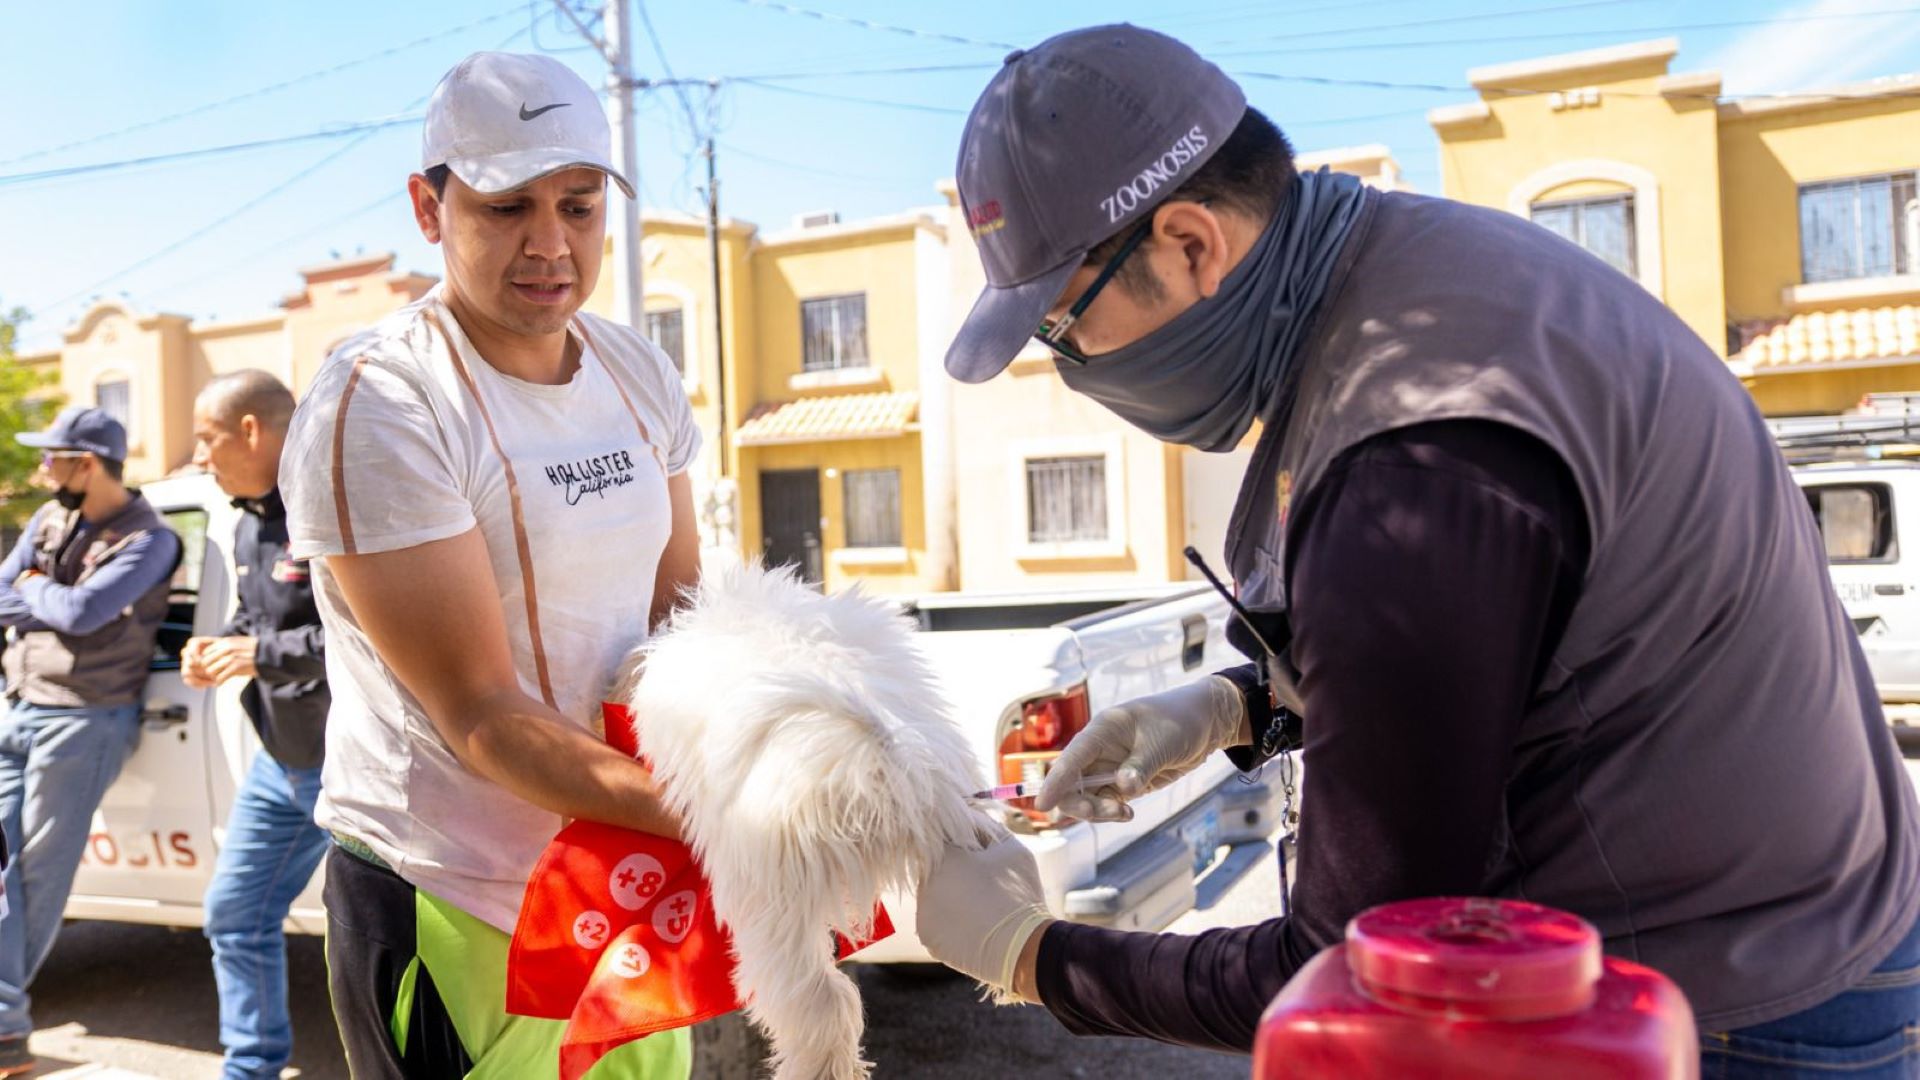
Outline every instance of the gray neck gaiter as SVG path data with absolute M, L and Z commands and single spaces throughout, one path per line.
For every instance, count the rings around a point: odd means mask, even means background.
M 1224 280 L 1219 291 L 1139 341 L 1112 352 L 1091 357 L 1085 366 L 1055 361 L 1066 386 L 1093 399 L 1134 426 L 1161 440 L 1219 453 L 1235 448 L 1256 418 L 1278 415 L 1296 350 L 1329 283 L 1336 261 L 1369 195 L 1357 178 L 1324 170 L 1299 176 L 1294 188 L 1247 256 Z

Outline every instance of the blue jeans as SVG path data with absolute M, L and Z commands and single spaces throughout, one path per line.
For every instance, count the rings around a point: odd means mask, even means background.
M 1702 1036 L 1702 1080 L 1784 1080 L 1816 1077 L 1883 1080 L 1920 1077 L 1920 921 L 1911 931 L 1885 962 L 1853 988 L 1817 1006 L 1768 1023 L 1724 1033 L 1707 1033 Z
M 88 837 L 93 813 L 136 745 L 140 732 L 138 705 L 85 708 L 58 708 L 16 703 L 0 721 L 0 824 L 14 858 L 3 878 L 10 911 L 0 919 L 0 1038 L 22 1038 L 32 1031 L 28 988 L 53 944 Z
M 238 793 L 205 902 L 205 933 L 211 944 L 220 1006 L 220 1040 L 225 1049 L 224 1080 L 261 1080 L 278 1077 L 292 1054 L 292 1027 L 288 1009 L 284 924 L 290 906 L 309 881 L 327 847 L 328 835 L 314 823 L 314 808 L 320 789 L 321 769 L 287 769 L 265 752 L 258 752 Z

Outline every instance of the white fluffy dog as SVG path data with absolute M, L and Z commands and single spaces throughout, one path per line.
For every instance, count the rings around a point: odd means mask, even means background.
M 874 903 L 884 889 L 914 889 L 946 843 L 974 838 L 981 820 L 964 798 L 979 787 L 976 763 L 939 697 L 933 677 L 913 645 L 913 624 L 885 604 L 855 592 L 823 597 L 789 572 L 750 565 L 713 572 L 658 636 L 635 655 L 639 674 L 628 697 L 640 742 L 709 879 L 716 917 L 730 929 L 737 962 L 734 984 L 750 1018 L 768 1034 L 778 1080 L 857 1080 L 871 1069 L 859 1052 L 864 1019 L 857 988 L 836 965 L 831 930 L 861 941 L 870 930 Z

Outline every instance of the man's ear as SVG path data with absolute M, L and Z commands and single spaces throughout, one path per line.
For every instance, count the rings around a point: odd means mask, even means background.
M 257 417 L 251 413 L 241 416 L 238 426 L 238 432 L 240 436 L 251 449 L 259 447 L 262 428 Z
M 1210 298 L 1218 292 L 1221 283 L 1231 268 L 1231 258 L 1224 229 L 1211 208 L 1197 202 L 1181 200 L 1170 202 L 1156 213 L 1155 228 L 1156 239 L 1183 252 L 1197 292 L 1204 298 Z
M 423 174 L 415 173 L 408 178 L 408 191 L 417 225 L 427 242 L 438 244 L 441 239 L 439 216 L 441 200 Z

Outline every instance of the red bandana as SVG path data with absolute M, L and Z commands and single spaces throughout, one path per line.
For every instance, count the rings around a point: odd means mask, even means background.
M 714 920 L 708 884 L 689 847 L 680 841 L 593 822 L 577 821 L 566 826 L 547 847 L 530 878 L 508 956 L 506 1009 L 511 1014 L 568 1020 L 560 1051 L 560 1080 L 577 1080 L 608 1052 L 628 1042 L 659 1031 L 694 1024 L 740 1008 L 731 983 L 734 965 L 729 934 Z M 610 744 L 633 753 L 631 722 L 625 709 L 609 704 L 602 709 Z M 862 943 L 839 940 L 839 959 L 894 933 L 884 908 L 876 907 L 873 937 Z

